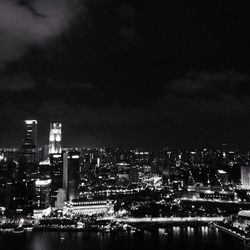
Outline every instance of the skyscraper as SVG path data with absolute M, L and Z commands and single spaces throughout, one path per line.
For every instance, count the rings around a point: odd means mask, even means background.
M 22 144 L 22 148 L 23 150 L 28 149 L 32 149 L 37 148 L 37 120 L 25 120 L 25 133 L 24 138 Z
M 22 141 L 21 148 L 19 155 L 18 175 L 18 179 L 15 188 L 15 207 L 18 209 L 23 209 L 29 213 L 33 208 L 33 200 L 35 189 L 35 180 L 38 175 L 38 160 L 37 137 L 37 120 L 25 120 L 24 137 Z
M 62 152 L 61 146 L 62 134 L 62 124 L 60 123 L 50 123 L 50 127 L 49 142 L 49 154 L 61 154 Z
M 51 179 L 46 179 L 42 180 L 36 180 L 35 183 L 35 191 L 34 204 L 35 202 L 34 211 L 34 216 L 35 218 L 39 218 L 43 216 L 44 215 L 46 216 L 50 214 L 51 209 L 50 206 L 50 191 Z
M 50 169 L 52 182 L 51 185 L 51 194 L 52 198 L 51 201 L 53 207 L 57 198 L 58 189 L 63 188 L 63 154 L 50 154 Z
M 65 152 L 63 155 L 63 188 L 65 191 L 66 195 L 66 199 L 71 201 L 72 200 L 79 198 L 78 195 L 78 189 L 80 177 L 80 153 L 77 151 L 68 151 L 70 152 Z
M 37 121 L 35 120 L 25 120 L 25 129 L 24 138 L 22 142 L 21 149 L 19 156 L 19 168 L 18 175 L 19 179 L 28 181 L 26 180 L 34 179 L 37 173 L 38 160 L 37 139 Z
M 241 182 L 242 188 L 246 189 L 250 189 L 250 166 L 248 165 L 243 165 L 245 166 L 241 166 Z

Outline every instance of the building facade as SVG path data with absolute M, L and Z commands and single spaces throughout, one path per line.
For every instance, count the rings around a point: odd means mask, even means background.
M 34 209 L 33 213 L 35 218 L 40 218 L 40 217 L 49 215 L 51 210 L 50 203 L 50 195 L 51 183 L 51 179 L 46 179 L 48 180 L 36 180 L 35 183 L 35 187 L 36 193 L 35 191 Z
M 114 205 L 112 201 L 108 200 L 94 200 L 87 201 L 75 200 L 73 201 L 67 202 L 65 207 L 64 209 L 64 213 L 70 215 L 91 215 L 106 214 L 110 214 L 114 213 Z
M 62 139 L 62 124 L 60 123 L 50 123 L 50 127 L 49 142 L 49 154 L 61 154 L 62 152 L 62 147 L 61 143 Z
M 243 165 L 245 166 L 241 166 L 241 184 L 243 189 L 250 189 L 250 166 L 248 165 Z

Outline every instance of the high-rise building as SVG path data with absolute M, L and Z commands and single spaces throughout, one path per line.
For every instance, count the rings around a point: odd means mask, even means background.
M 63 187 L 65 191 L 66 195 L 66 199 L 70 201 L 79 198 L 78 192 L 78 188 L 80 180 L 80 153 L 77 151 L 72 151 L 68 152 L 65 152 L 63 158 Z
M 28 149 L 32 149 L 37 148 L 37 120 L 25 120 L 25 133 L 24 138 L 22 144 L 22 149 L 24 150 Z
M 19 180 L 28 180 L 35 179 L 35 178 L 37 174 L 38 158 L 37 141 L 37 121 L 35 120 L 25 120 L 25 131 L 24 138 L 22 142 L 21 148 L 19 156 L 19 170 L 18 172 Z
M 224 186 L 222 185 L 227 185 L 228 183 L 228 173 L 226 171 L 222 170 L 218 170 L 217 173 L 218 179 L 220 183 L 220 185 Z
M 44 161 L 48 159 L 49 157 L 49 145 L 44 145 L 40 150 L 40 156 L 39 161 Z
M 52 183 L 51 186 L 51 192 L 52 200 L 51 198 L 52 206 L 56 205 L 55 204 L 55 202 L 57 198 L 58 189 L 63 188 L 63 159 L 62 154 L 51 154 L 50 157 L 50 166 Z
M 62 152 L 61 144 L 62 138 L 62 124 L 60 123 L 50 123 L 50 127 L 49 142 L 49 154 L 61 154 Z
M 39 174 L 38 169 L 38 160 L 37 137 L 37 120 L 25 120 L 25 129 L 24 138 L 22 142 L 21 149 L 19 153 L 19 157 L 18 174 L 17 182 L 15 186 L 15 207 L 19 210 L 24 210 L 28 212 L 32 211 L 33 207 L 33 202 L 35 190 L 35 181 Z
M 59 188 L 61 189 L 58 189 L 56 202 L 55 203 L 55 208 L 59 209 L 63 209 L 65 201 L 66 201 L 66 194 L 64 189 L 63 188 Z
M 35 195 L 34 204 L 35 202 L 34 209 L 34 217 L 37 218 L 41 217 L 44 215 L 49 215 L 50 211 L 51 211 L 50 202 L 50 193 L 51 179 L 47 179 L 45 180 L 36 180 L 35 183 Z
M 243 165 L 245 166 L 241 166 L 241 182 L 242 188 L 246 189 L 250 189 L 250 166 L 248 165 Z
M 65 152 L 63 154 L 63 189 L 65 192 L 66 198 L 68 201 L 68 154 L 69 153 Z
M 18 163 L 12 160 L 8 160 L 0 155 L 0 207 L 10 208 L 12 206 L 13 192 L 14 191 L 13 189 L 15 181 L 17 164 Z
M 43 161 L 39 162 L 38 168 L 39 170 L 39 174 L 38 178 L 41 179 L 51 179 L 51 174 L 52 176 L 51 169 L 50 159 L 49 158 Z

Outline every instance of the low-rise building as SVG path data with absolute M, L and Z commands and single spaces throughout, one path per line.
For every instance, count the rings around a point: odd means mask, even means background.
M 108 214 L 112 214 L 114 211 L 114 205 L 112 201 L 108 200 L 72 200 L 74 201 L 67 202 L 65 207 L 64 208 L 64 213 L 70 215 L 89 215 Z

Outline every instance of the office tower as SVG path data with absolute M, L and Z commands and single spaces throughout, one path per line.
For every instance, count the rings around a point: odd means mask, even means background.
M 51 179 L 51 167 L 50 160 L 49 158 L 43 161 L 39 162 L 38 168 L 39 170 L 39 174 L 38 178 L 41 179 Z
M 19 153 L 19 157 L 18 176 L 17 181 L 15 187 L 15 206 L 18 211 L 32 212 L 33 208 L 33 202 L 35 191 L 35 181 L 39 174 L 38 169 L 38 160 L 37 137 L 37 120 L 26 120 L 25 125 L 24 138 L 22 142 L 21 149 Z
M 248 165 L 243 165 L 245 166 L 241 166 L 241 182 L 242 188 L 246 189 L 250 189 L 250 166 Z
M 55 203 L 55 208 L 59 209 L 63 209 L 65 201 L 66 201 L 66 195 L 65 190 L 61 188 L 62 189 L 58 189 L 56 202 Z
M 37 139 L 37 121 L 35 120 L 26 120 L 25 123 L 25 131 L 24 138 L 22 142 L 21 148 L 19 156 L 19 169 L 18 173 L 19 177 L 19 180 L 26 180 L 26 181 L 35 179 L 37 174 L 38 168 L 37 169 L 38 164 L 38 160 Z
M 65 191 L 66 199 L 68 199 L 68 154 L 69 153 L 65 152 L 63 154 L 63 190 Z
M 67 153 L 64 153 L 63 160 L 63 186 L 66 193 L 66 199 L 71 201 L 71 200 L 79 198 L 78 192 L 78 188 L 80 179 L 80 153 L 77 151 L 71 151 Z
M 51 211 L 50 202 L 50 195 L 51 179 L 47 179 L 45 180 L 36 180 L 35 183 L 35 190 L 34 209 L 34 217 L 37 218 L 41 217 L 44 215 L 49 215 L 50 211 Z
M 62 132 L 62 124 L 60 123 L 50 123 L 50 127 L 49 142 L 49 154 L 61 154 L 62 150 L 61 148 Z
M 37 148 L 37 121 L 35 120 L 25 120 L 25 133 L 22 145 L 22 148 L 23 150 L 28 149 L 32 149 Z
M 50 159 L 51 178 L 52 179 L 51 190 L 51 203 L 53 207 L 57 198 L 58 189 L 63 188 L 63 159 L 62 154 L 51 154 L 49 159 Z
M 49 145 L 44 145 L 41 150 L 41 156 L 40 161 L 44 161 L 48 159 L 49 157 Z
M 35 183 L 36 192 L 35 201 L 35 208 L 38 209 L 45 209 L 49 207 L 50 205 L 50 191 L 51 179 L 46 179 L 48 180 L 36 180 Z
M 228 173 L 226 171 L 222 170 L 218 170 L 217 173 L 218 179 L 220 183 L 220 185 L 228 185 Z
M 0 154 L 0 207 L 9 208 L 10 208 L 12 204 L 13 193 L 14 189 L 13 191 L 15 180 L 16 170 L 17 166 L 17 162 L 16 162 L 12 160 L 7 160 L 6 158 L 2 158 Z

